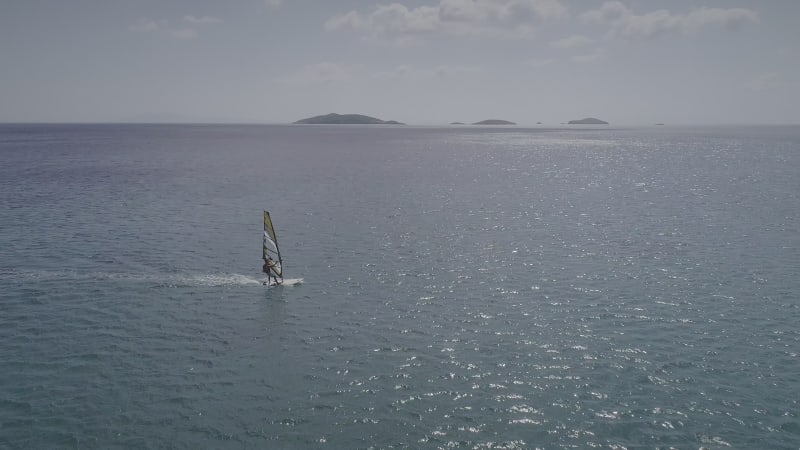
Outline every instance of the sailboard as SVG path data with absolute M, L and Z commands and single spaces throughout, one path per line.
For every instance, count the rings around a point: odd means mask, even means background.
M 263 271 L 268 275 L 267 280 L 263 285 L 276 286 L 280 285 L 285 286 L 293 286 L 303 283 L 304 278 L 284 278 L 283 266 L 283 262 L 278 244 L 278 240 L 274 228 L 270 215 L 268 211 L 264 211 L 264 227 L 262 249 L 262 255 L 264 262 Z
M 283 281 L 283 263 L 280 251 L 278 246 L 278 242 L 272 221 L 269 212 L 263 210 L 264 228 L 263 235 L 262 256 L 264 263 L 264 270 L 268 276 L 268 284 L 271 278 L 275 277 L 275 284 L 281 284 Z

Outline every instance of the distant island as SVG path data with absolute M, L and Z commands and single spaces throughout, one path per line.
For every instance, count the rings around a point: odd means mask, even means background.
M 488 120 L 484 120 L 479 122 L 473 123 L 473 125 L 516 125 L 516 123 L 503 120 L 492 119 Z
M 464 125 L 464 123 L 462 122 L 454 122 L 450 123 L 450 125 Z
M 356 114 L 341 114 L 331 113 L 329 114 L 316 116 L 296 121 L 294 124 L 380 124 L 403 125 L 402 123 L 395 121 L 386 121 L 376 118 L 364 115 Z
M 586 118 L 578 120 L 572 120 L 568 122 L 568 124 L 573 125 L 577 124 L 580 125 L 608 125 L 608 122 L 603 121 L 595 118 Z

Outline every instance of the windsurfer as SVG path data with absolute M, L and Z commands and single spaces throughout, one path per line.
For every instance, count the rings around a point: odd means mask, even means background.
M 269 285 L 275 284 L 279 284 L 277 275 L 273 275 L 273 269 L 277 264 L 269 257 L 266 258 L 263 265 L 262 270 L 267 274 L 268 280 L 267 280 Z M 271 281 L 274 277 L 274 283 Z

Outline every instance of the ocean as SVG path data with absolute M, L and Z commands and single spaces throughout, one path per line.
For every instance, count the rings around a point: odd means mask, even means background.
M 215 125 L 5 124 L 0 133 L 0 448 L 21 449 L 252 449 L 461 448 L 465 449 L 636 448 L 800 448 L 800 127 L 468 127 Z M 262 213 L 272 213 L 288 278 L 304 278 L 303 284 L 272 288 L 261 285 Z

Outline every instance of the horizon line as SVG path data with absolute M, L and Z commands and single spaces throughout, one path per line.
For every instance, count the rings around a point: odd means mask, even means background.
M 632 127 L 675 126 L 687 127 L 700 126 L 799 126 L 800 122 L 795 123 L 761 122 L 683 122 L 679 123 L 657 122 L 618 123 L 598 124 L 570 124 L 566 122 L 552 123 L 517 123 L 506 125 L 482 125 L 464 122 L 459 124 L 453 123 L 435 123 L 431 122 L 391 124 L 298 124 L 293 122 L 245 121 L 157 121 L 130 121 L 126 120 L 108 121 L 79 120 L 75 121 L 51 121 L 22 120 L 18 121 L 0 121 L 0 125 L 260 125 L 283 126 L 289 125 L 304 126 L 366 126 L 371 127 L 383 125 L 395 128 L 410 127 L 459 127 L 504 128 L 563 127 L 567 128 L 588 127 L 596 128 L 613 127 Z

